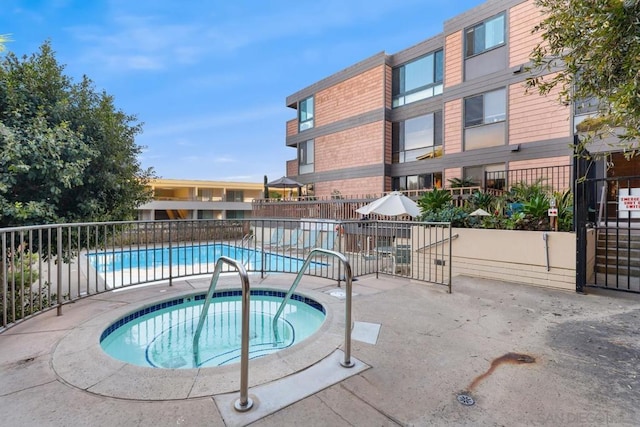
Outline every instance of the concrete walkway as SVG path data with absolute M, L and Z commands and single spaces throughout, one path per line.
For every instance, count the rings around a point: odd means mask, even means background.
M 640 295 L 593 291 L 586 295 L 455 276 L 452 295 L 442 287 L 384 277 L 377 279 L 372 276 L 354 282 L 353 316 L 355 323 L 352 355 L 360 365 L 352 374 L 338 364 L 342 342 L 322 331 L 313 337 L 314 342 L 250 362 L 250 395 L 259 396 L 256 407 L 243 415 L 230 412 L 228 400 L 238 392 L 203 395 L 188 393 L 183 398 L 163 398 L 156 393 L 176 393 L 173 375 L 203 376 L 192 380 L 191 388 L 225 386 L 238 380 L 239 367 L 208 368 L 181 371 L 139 368 L 153 374 L 143 377 L 129 365 L 112 368 L 102 354 L 94 354 L 96 342 L 66 349 L 72 336 L 81 336 L 84 329 L 108 326 L 103 320 L 118 312 L 177 294 L 206 288 L 207 280 L 189 280 L 99 295 L 65 306 L 63 316 L 57 318 L 53 310 L 0 334 L 0 424 L 4 426 L 216 426 L 233 425 L 272 426 L 391 426 L 466 425 L 472 426 L 565 425 L 639 425 L 640 409 Z M 343 318 L 341 292 L 336 292 L 335 282 L 305 277 L 298 290 L 329 305 L 334 324 Z M 252 277 L 251 286 L 285 289 L 294 281 L 292 275 L 273 275 L 264 280 Z M 326 372 L 305 369 L 300 361 L 345 376 L 335 380 Z M 112 381 L 114 373 L 132 372 L 126 380 Z M 224 278 L 224 286 L 238 286 L 237 278 Z

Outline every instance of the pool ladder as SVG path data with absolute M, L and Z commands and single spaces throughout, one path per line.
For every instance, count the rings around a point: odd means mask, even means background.
M 277 322 L 285 307 L 302 278 L 313 258 L 318 255 L 326 255 L 338 258 L 344 266 L 345 272 L 346 291 L 345 306 L 345 332 L 344 355 L 344 360 L 340 362 L 343 367 L 352 367 L 355 365 L 351 360 L 350 356 L 351 350 L 351 321 L 352 291 L 352 280 L 353 278 L 351 266 L 347 258 L 341 253 L 334 251 L 321 248 L 313 248 L 306 258 L 293 283 L 276 313 L 272 322 L 272 327 L 274 334 L 275 346 L 279 341 Z
M 249 329 L 250 299 L 250 289 L 249 278 L 245 268 L 241 263 L 231 258 L 222 255 L 215 264 L 215 268 L 203 306 L 193 340 L 193 348 L 194 368 L 200 366 L 199 343 L 200 337 L 202 330 L 216 285 L 224 264 L 230 265 L 236 268 L 240 276 L 242 284 L 242 311 L 241 316 L 242 324 L 241 347 L 241 369 L 240 392 L 240 398 L 235 401 L 234 408 L 240 412 L 248 411 L 253 406 L 253 402 L 248 396 L 248 372 L 249 350 Z
M 245 412 L 252 408 L 253 402 L 248 395 L 249 332 L 250 290 L 249 278 L 245 268 L 241 262 L 222 255 L 216 262 L 215 267 L 193 339 L 193 352 L 194 364 L 196 368 L 200 365 L 199 342 L 201 334 L 216 285 L 224 264 L 232 265 L 239 273 L 242 284 L 242 308 L 241 365 L 240 398 L 235 401 L 234 408 L 240 412 Z M 352 282 L 353 276 L 349 261 L 342 253 L 320 248 L 315 248 L 310 251 L 296 277 L 274 317 L 273 326 L 276 343 L 278 342 L 277 321 L 287 303 L 300 282 L 303 275 L 314 257 L 319 255 L 332 256 L 337 258 L 344 264 L 346 288 L 345 311 L 345 330 L 344 359 L 339 363 L 348 369 L 356 365 L 351 359 L 351 330 Z

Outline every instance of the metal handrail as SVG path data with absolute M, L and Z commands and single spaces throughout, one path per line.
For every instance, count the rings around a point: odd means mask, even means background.
M 207 316 L 208 310 L 223 264 L 227 264 L 235 267 L 240 276 L 242 284 L 242 313 L 241 360 L 240 398 L 235 402 L 234 407 L 237 411 L 243 412 L 248 410 L 253 406 L 253 402 L 248 396 L 248 371 L 249 349 L 249 330 L 250 288 L 249 277 L 243 265 L 236 260 L 222 255 L 215 264 L 215 268 L 203 306 L 193 340 L 193 347 L 194 367 L 198 367 L 200 363 L 199 358 L 199 340 L 204 323 Z
M 293 283 L 280 306 L 273 319 L 272 326 L 274 333 L 275 345 L 279 341 L 277 325 L 277 321 L 283 310 L 302 278 L 312 259 L 316 255 L 327 255 L 336 257 L 341 261 L 345 269 L 346 294 L 345 307 L 345 327 L 344 360 L 340 362 L 343 367 L 349 368 L 356 365 L 351 359 L 350 355 L 351 351 L 351 322 L 352 290 L 352 282 L 353 276 L 351 266 L 346 256 L 338 252 L 321 248 L 313 248 L 307 256 Z
M 247 234 L 244 234 L 241 240 L 241 244 L 244 246 L 245 243 L 250 244 L 252 240 L 253 241 L 255 237 L 253 234 Z
M 431 247 L 439 245 L 451 240 L 458 238 L 460 236 L 457 234 L 455 234 L 450 237 L 448 237 L 438 241 L 430 243 L 415 250 L 418 251 L 416 252 L 420 251 L 431 248 Z

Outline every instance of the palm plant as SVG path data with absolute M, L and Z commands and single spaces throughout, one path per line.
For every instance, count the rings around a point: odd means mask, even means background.
M 530 215 L 537 219 L 543 219 L 547 217 L 548 211 L 550 204 L 549 200 L 547 196 L 543 194 L 538 194 L 523 203 L 522 212 L 526 215 Z
M 491 212 L 495 201 L 495 196 L 489 193 L 485 193 L 478 191 L 476 191 L 469 197 L 468 202 L 470 204 L 471 208 L 475 210 L 479 208 L 489 212 Z
M 451 188 L 456 188 L 475 187 L 479 185 L 478 183 L 471 178 L 467 177 L 463 178 L 454 178 L 448 179 L 450 189 Z
M 434 188 L 432 191 L 425 192 L 422 196 L 417 202 L 417 203 L 423 212 L 427 212 L 438 211 L 442 209 L 450 204 L 452 199 L 450 192 L 446 190 Z
M 542 195 L 546 195 L 551 192 L 551 188 L 547 185 L 543 184 L 544 179 L 540 178 L 533 183 L 521 182 L 515 184 L 509 191 L 509 196 L 513 202 L 525 202 Z

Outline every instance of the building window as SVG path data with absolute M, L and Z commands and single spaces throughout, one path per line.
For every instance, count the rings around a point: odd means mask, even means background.
M 310 173 L 314 172 L 314 140 L 311 140 L 300 143 L 298 147 L 298 156 L 299 174 L 303 174 Z
M 215 215 L 213 210 L 198 210 L 197 217 L 199 219 L 215 219 Z
M 213 189 L 206 189 L 199 188 L 197 192 L 197 199 L 203 201 L 210 201 L 214 198 Z
M 301 190 L 302 196 L 308 197 L 312 198 L 315 194 L 314 188 L 314 184 L 312 183 L 310 184 L 306 184 L 301 187 Z
M 393 101 L 393 108 L 397 107 L 437 95 L 442 93 L 443 71 L 443 51 L 440 50 L 393 69 L 392 83 Z
M 442 173 L 439 172 L 425 174 L 404 176 L 392 178 L 392 191 L 411 191 L 438 188 L 442 188 Z
M 298 115 L 299 131 L 301 131 L 315 127 L 314 126 L 314 100 L 313 96 L 312 96 L 299 102 Z
M 243 202 L 244 200 L 244 194 L 242 190 L 227 190 L 226 193 L 226 201 L 231 202 Z
M 464 178 L 474 182 L 474 185 L 489 189 L 500 190 L 505 190 L 506 167 L 504 163 L 497 163 L 499 164 L 494 164 L 470 167 L 464 168 Z
M 392 124 L 392 163 L 404 163 L 418 160 L 420 158 L 426 158 L 430 154 L 436 158 L 435 152 L 442 146 L 442 112 L 438 111 L 433 113 L 409 119 L 405 121 Z
M 575 99 L 573 103 L 574 109 L 574 133 L 578 133 L 578 125 L 587 119 L 593 117 L 597 116 L 601 108 L 600 102 L 598 98 L 591 96 L 593 97 L 581 98 Z
M 506 89 L 503 88 L 498 90 L 493 91 L 467 98 L 464 100 L 465 150 L 489 147 L 502 145 L 506 144 L 505 128 L 506 112 Z
M 245 218 L 245 213 L 244 211 L 234 210 L 229 210 L 227 211 L 226 212 L 226 218 L 229 219 L 241 219 Z
M 585 98 L 579 98 L 574 100 L 574 114 L 575 116 L 597 112 L 600 110 L 600 100 L 596 97 L 592 96 Z
M 467 29 L 465 33 L 466 53 L 466 57 L 470 57 L 481 53 L 505 43 L 505 15 L 502 13 L 479 24 Z

